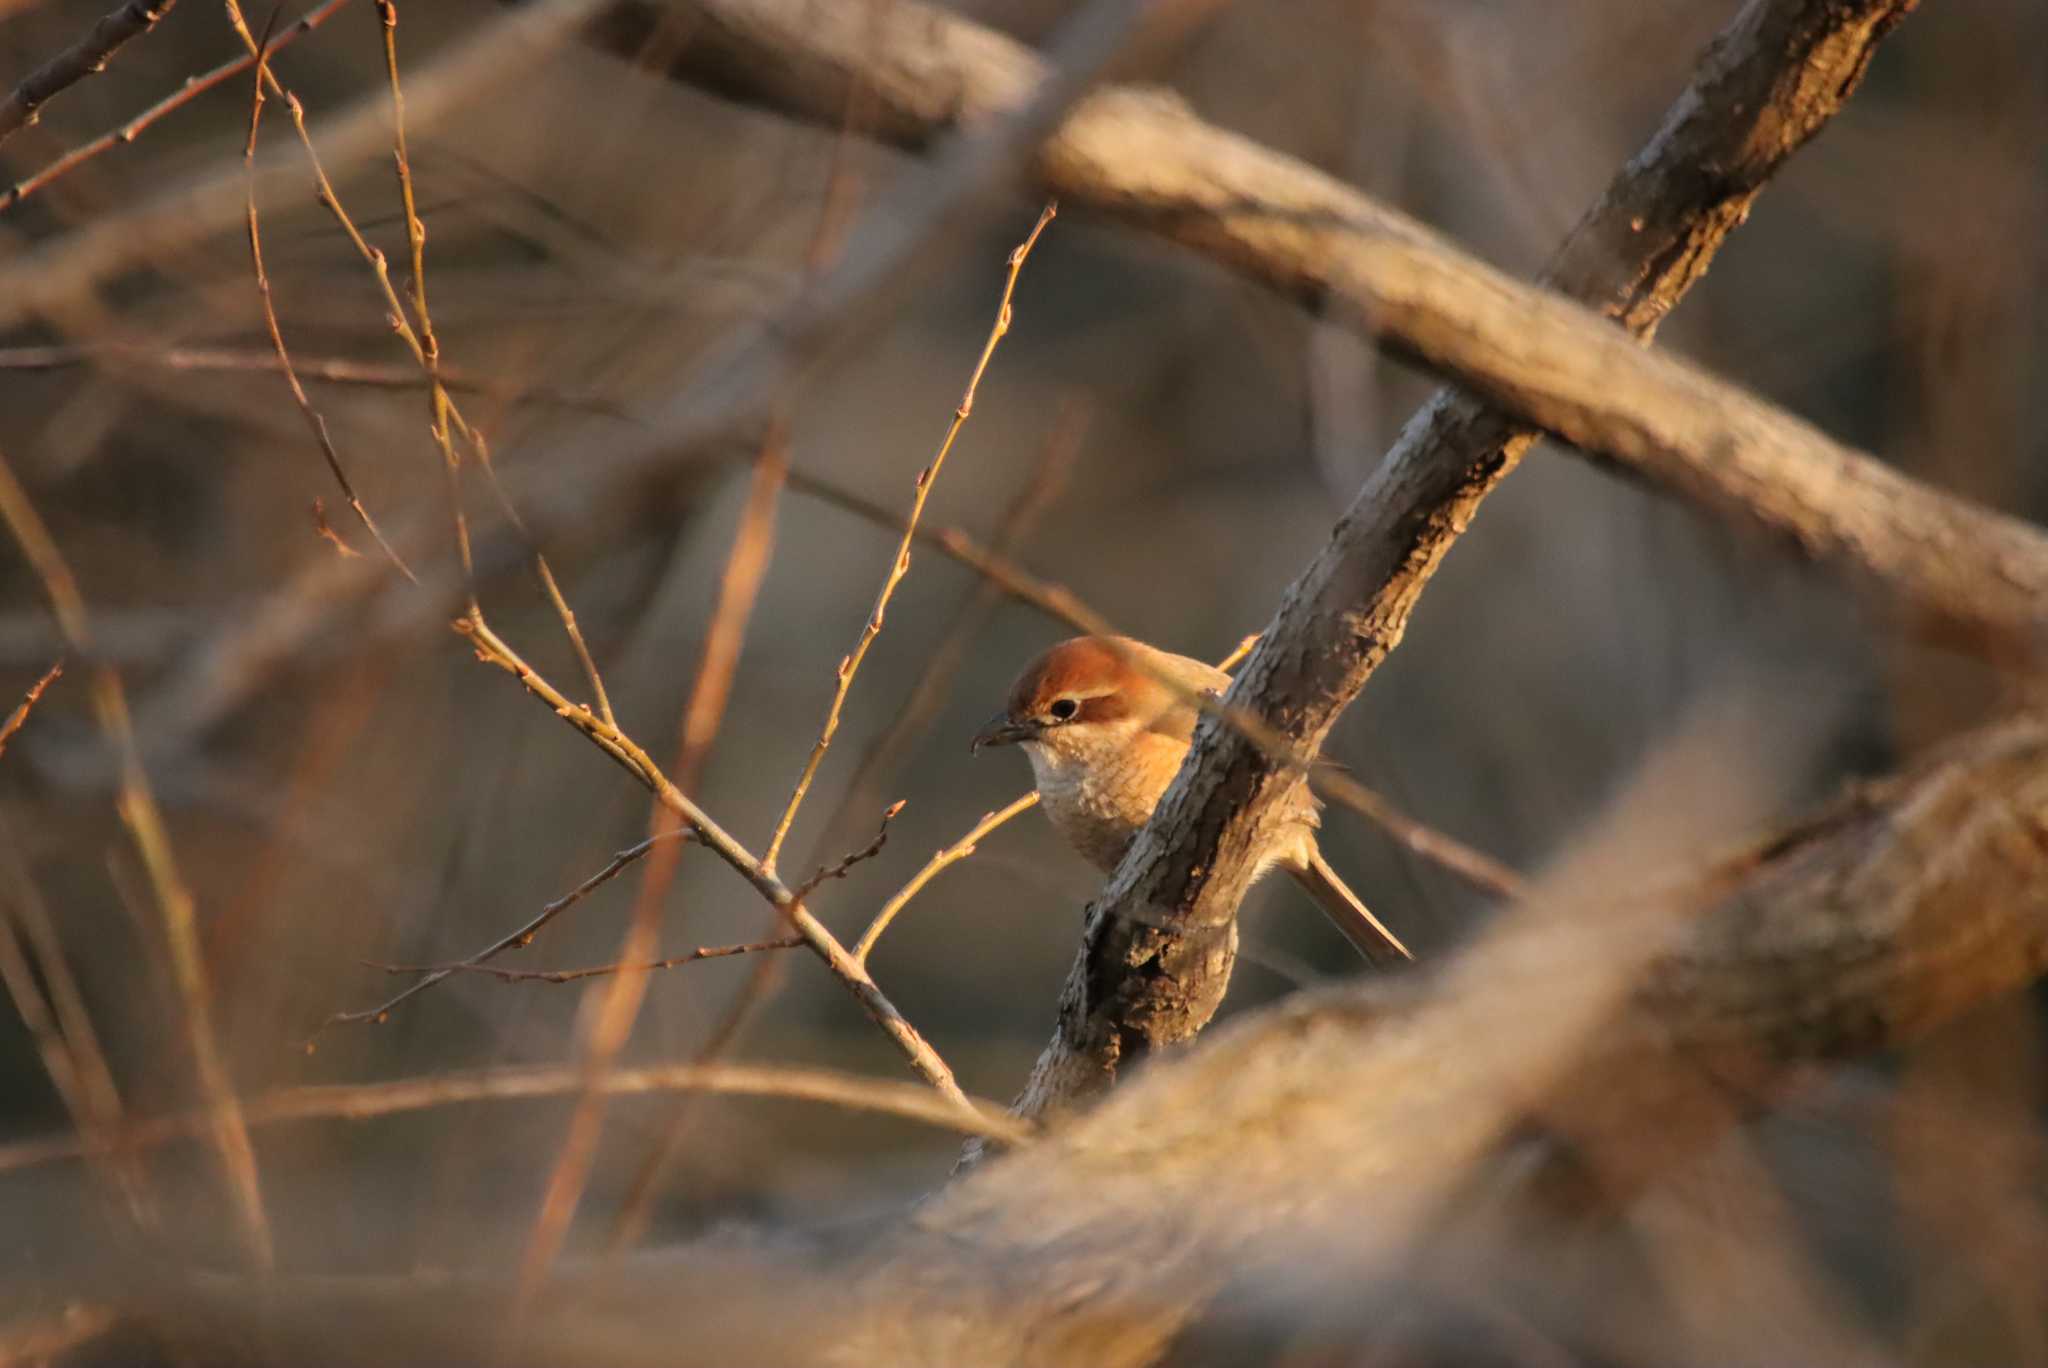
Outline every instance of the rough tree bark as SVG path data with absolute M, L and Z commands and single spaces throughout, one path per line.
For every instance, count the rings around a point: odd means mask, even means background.
M 1544 282 L 1601 310 L 1644 341 L 1699 277 L 1771 175 L 1842 106 L 1860 79 L 1878 42 L 1913 5 L 1885 0 L 1858 5 L 1758 1 L 1747 6 L 1710 47 L 1654 137 L 1626 166 L 1561 247 Z M 1083 950 L 1062 992 L 1055 1036 L 1036 1065 L 1019 1109 L 1034 1116 L 1088 1097 L 1113 1080 L 1123 1058 L 1192 1036 L 1208 1022 L 1228 985 L 1234 940 L 1226 933 L 1245 890 L 1245 854 L 1256 847 L 1261 822 L 1295 780 L 1252 745 L 1209 724 L 1151 826 L 1087 918 Z M 1446 388 L 1430 398 L 1354 501 L 1321 553 L 1291 588 L 1230 694 L 1299 744 L 1314 749 L 1400 638 L 1422 590 L 1487 493 L 1516 465 L 1538 434 L 1458 391 Z

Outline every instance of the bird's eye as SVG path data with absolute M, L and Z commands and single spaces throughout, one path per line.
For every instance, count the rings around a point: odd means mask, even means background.
M 1080 705 L 1074 698 L 1061 698 L 1052 703 L 1049 709 L 1050 716 L 1057 721 L 1065 721 L 1070 720 L 1077 715 Z

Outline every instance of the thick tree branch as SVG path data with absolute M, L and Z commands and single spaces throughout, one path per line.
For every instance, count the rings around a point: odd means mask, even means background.
M 1350 322 L 1530 422 L 1743 526 L 1758 527 L 1811 558 L 1869 582 L 1884 598 L 1963 636 L 2038 651 L 2048 593 L 2048 543 L 2036 529 L 1925 489 L 1783 413 L 1676 360 L 1646 356 L 1588 314 L 1472 260 L 1422 226 L 1314 170 L 1204 122 L 1167 94 L 1109 88 L 1082 104 L 1040 151 L 1041 183 L 1064 200 L 1164 236 Z M 1556 286 L 1647 329 L 1672 302 L 1658 279 L 1691 280 L 1776 166 L 1831 115 L 1860 78 L 1877 42 L 1913 5 L 1912 0 L 1749 5 L 1716 45 L 1660 132 L 1552 274 Z M 811 118 L 833 120 L 850 81 L 873 93 L 880 128 L 911 147 L 1009 108 L 1030 89 L 1038 58 L 1011 40 L 908 0 L 880 12 L 780 0 L 629 0 L 608 10 L 600 41 L 627 41 L 655 14 L 680 16 L 692 38 L 677 74 Z
M 1547 278 L 1645 338 L 1699 276 L 1772 172 L 1840 106 L 1867 65 L 1874 44 L 1911 5 L 1877 2 L 1856 5 L 1756 0 L 1713 43 L 1652 141 L 1627 164 L 1561 248 Z M 1126 1056 L 1186 1038 L 1207 1023 L 1227 988 L 1235 941 L 1230 929 L 1265 815 L 1290 792 L 1295 777 L 1242 739 L 1207 722 L 1178 781 L 1089 916 L 1082 953 L 1062 992 L 1055 1036 L 1040 1059 L 1020 1106 L 1034 1117 L 1106 1087 Z M 1317 558 L 1293 585 L 1230 694 L 1297 743 L 1313 749 L 1399 640 L 1422 589 L 1483 498 L 1518 461 L 1536 434 L 1447 389 L 1430 399 L 1365 486 Z

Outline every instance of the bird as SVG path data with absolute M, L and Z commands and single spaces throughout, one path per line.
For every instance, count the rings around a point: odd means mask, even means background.
M 1004 706 L 973 738 L 972 751 L 1012 744 L 1022 749 L 1031 765 L 1043 808 L 1061 837 L 1103 873 L 1112 872 L 1175 776 L 1189 748 L 1201 707 L 1191 695 L 1221 695 L 1231 678 L 1215 666 L 1125 637 L 1081 636 L 1057 643 L 1030 662 L 1013 683 Z M 1334 872 L 1318 849 L 1319 803 L 1304 785 L 1292 795 L 1254 869 L 1253 880 L 1276 867 L 1288 873 L 1367 960 L 1381 966 L 1412 959 L 1411 954 Z

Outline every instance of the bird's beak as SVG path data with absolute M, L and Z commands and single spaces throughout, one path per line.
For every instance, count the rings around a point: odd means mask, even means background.
M 975 753 L 986 746 L 1007 745 L 1033 739 L 1038 736 L 1041 729 L 1035 722 L 1013 720 L 1006 711 L 994 716 L 973 738 L 971 749 Z

